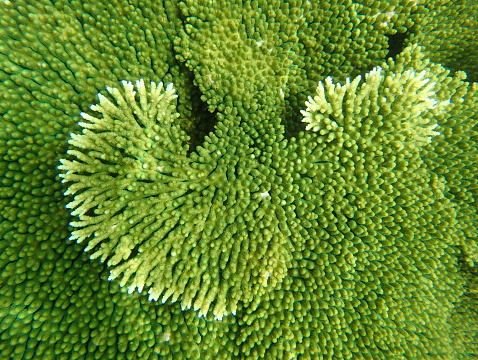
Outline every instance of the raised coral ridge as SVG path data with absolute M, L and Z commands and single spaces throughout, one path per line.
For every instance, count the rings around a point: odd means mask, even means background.
M 76 228 L 69 239 L 80 241 L 88 240 L 85 251 L 93 251 L 91 259 L 99 258 L 112 267 L 110 280 L 120 277 L 120 286 L 127 286 L 130 293 L 136 289 L 140 292 L 147 286 L 150 300 L 180 301 L 182 309 L 194 309 L 203 317 L 210 311 L 218 321 L 228 314 L 235 314 L 238 301 L 249 302 L 256 296 L 276 287 L 286 274 L 287 263 L 290 258 L 290 246 L 286 244 L 287 234 L 280 231 L 279 220 L 284 213 L 267 194 L 273 187 L 258 186 L 261 179 L 254 153 L 239 143 L 234 144 L 234 129 L 229 129 L 221 136 L 211 135 L 195 152 L 188 156 L 187 136 L 178 124 L 174 101 L 176 97 L 171 83 L 163 90 L 163 84 L 152 82 L 147 90 L 143 80 L 138 80 L 135 87 L 124 80 L 123 89 L 107 88 L 111 99 L 99 94 L 99 104 L 91 106 L 91 110 L 102 115 L 98 117 L 83 113 L 82 134 L 72 134 L 68 153 L 75 160 L 62 160 L 63 181 L 72 183 L 64 195 L 74 195 L 74 200 L 67 205 L 78 219 L 70 224 Z
M 408 146 L 424 145 L 431 142 L 432 136 L 439 135 L 438 131 L 432 131 L 438 126 L 437 122 L 429 125 L 431 114 L 442 111 L 445 106 L 449 105 L 449 101 L 438 104 L 435 98 L 434 85 L 427 76 L 425 70 L 417 74 L 412 70 L 408 70 L 402 73 L 383 75 L 381 68 L 376 68 L 365 75 L 365 82 L 361 83 L 361 75 L 351 81 L 348 77 L 345 84 L 333 84 L 331 77 L 327 77 L 324 82 L 320 81 L 314 97 L 310 96 L 306 103 L 307 109 L 300 112 L 304 115 L 303 122 L 307 123 L 306 130 L 312 130 L 320 135 L 319 139 L 328 142 L 341 137 L 345 127 L 354 122 L 358 114 L 363 118 L 369 117 L 371 112 L 381 113 L 385 117 L 395 117 L 396 131 L 401 137 L 404 144 Z M 392 114 L 394 108 L 402 107 L 402 103 L 406 103 L 409 111 Z M 378 106 L 370 107 L 371 103 L 377 103 Z

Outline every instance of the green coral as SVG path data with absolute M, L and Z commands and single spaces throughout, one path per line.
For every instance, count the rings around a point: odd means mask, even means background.
M 270 170 L 259 163 L 240 127 L 233 128 L 218 124 L 215 133 L 208 136 L 200 147 L 188 157 L 187 136 L 179 126 L 172 101 L 176 96 L 171 84 L 163 91 L 163 84 L 152 83 L 148 92 L 142 79 L 136 83 L 138 98 L 131 83 L 123 82 L 123 92 L 115 88 L 108 89 L 115 103 L 100 95 L 100 103 L 90 109 L 102 114 L 101 119 L 82 113 L 88 123 L 79 123 L 84 129 L 82 135 L 74 134 L 69 142 L 73 149 L 67 152 L 77 160 L 73 161 L 63 160 L 59 168 L 68 172 L 61 175 L 65 181 L 74 182 L 65 194 L 75 194 L 75 199 L 66 206 L 80 219 L 70 224 L 80 229 L 73 231 L 70 238 L 79 242 L 89 239 L 85 252 L 96 248 L 91 258 L 108 259 L 108 265 L 114 266 L 109 279 L 114 279 L 121 275 L 121 286 L 129 284 L 129 293 L 136 288 L 141 292 L 146 283 L 149 288 L 149 298 L 165 303 L 168 299 L 181 301 L 181 308 L 199 310 L 199 315 L 205 316 L 210 308 L 216 319 L 221 320 L 225 314 L 236 313 L 238 301 L 247 302 L 273 288 L 285 277 L 291 249 L 288 238 L 290 231 L 279 223 L 287 219 L 287 211 L 278 206 L 284 200 L 269 195 L 269 191 L 279 195 L 278 186 L 265 181 Z
M 334 85 L 330 76 L 325 81 L 325 85 L 320 81 L 316 96 L 310 97 L 305 111 L 301 111 L 304 116 L 303 122 L 308 123 L 306 130 L 311 129 L 319 134 L 317 141 L 330 142 L 335 139 L 343 146 L 350 147 L 343 142 L 348 140 L 348 134 L 344 134 L 344 128 L 354 122 L 354 118 L 363 119 L 372 118 L 371 111 L 382 112 L 382 116 L 395 125 L 394 132 L 401 144 L 397 149 L 397 155 L 402 147 L 416 147 L 422 144 L 430 143 L 432 136 L 439 135 L 439 132 L 433 131 L 439 124 L 434 123 L 430 125 L 430 118 L 425 116 L 423 112 L 430 111 L 430 115 L 436 115 L 450 105 L 450 101 L 439 103 L 435 100 L 434 83 L 430 81 L 425 70 L 417 74 L 413 70 L 408 70 L 402 73 L 382 75 L 382 68 L 376 68 L 365 75 L 366 81 L 359 87 L 361 76 L 356 77 L 352 82 L 349 78 L 345 85 L 338 84 Z M 379 130 L 380 123 L 373 126 Z M 361 133 L 363 137 L 368 137 L 368 134 Z M 372 103 L 377 104 L 370 109 Z M 399 105 L 401 102 L 407 106 Z
M 478 91 L 473 60 L 476 4 L 409 1 L 169 1 L 18 1 L 0 3 L 0 157 L 0 239 L 0 357 L 15 359 L 334 359 L 469 359 L 477 356 L 477 151 Z M 406 46 L 395 59 L 387 58 L 390 38 L 404 35 Z M 442 22 L 454 46 L 443 47 L 446 37 L 436 31 Z
M 441 0 L 430 3 L 425 3 L 418 5 L 414 15 L 415 21 L 411 35 L 407 42 L 420 42 L 429 58 L 433 61 L 444 65 L 453 71 L 466 71 L 469 81 L 478 81 L 478 23 L 476 20 L 478 17 L 478 4 L 470 1 L 462 0 L 454 1 L 452 7 L 447 0 Z

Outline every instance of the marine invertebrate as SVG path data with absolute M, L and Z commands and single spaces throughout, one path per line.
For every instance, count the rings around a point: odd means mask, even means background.
M 0 143 L 0 221 L 0 355 L 7 358 L 198 359 L 390 358 L 417 359 L 423 358 L 468 359 L 476 352 L 476 300 L 472 292 L 476 287 L 476 151 L 477 93 L 474 68 L 465 61 L 475 55 L 472 41 L 464 58 L 459 47 L 444 47 L 436 57 L 429 55 L 441 40 L 433 30 L 435 19 L 450 14 L 449 22 L 468 31 L 448 31 L 457 41 L 469 39 L 477 6 L 463 2 L 443 9 L 443 1 L 421 2 L 281 1 L 164 1 L 20 1 L 0 3 L 1 120 Z M 387 57 L 390 37 L 406 33 L 405 46 L 394 59 Z M 143 259 L 159 268 L 173 256 L 180 260 L 161 273 L 152 266 L 131 266 L 146 253 Z M 159 301 L 171 290 L 165 302 L 151 300 L 144 293 L 150 290 Z M 166 84 L 161 91 L 158 83 L 173 84 L 178 98 Z M 106 264 L 89 257 L 93 254 L 105 260 Z M 72 235 L 83 242 L 68 241 Z
M 386 115 L 392 116 L 391 105 L 387 102 L 406 102 L 410 108 L 406 116 L 396 114 L 402 117 L 397 121 L 395 130 L 404 143 L 414 147 L 418 144 L 426 144 L 430 142 L 432 137 L 441 133 L 433 131 L 439 124 L 429 124 L 429 119 L 423 117 L 423 112 L 437 107 L 437 101 L 433 98 L 435 94 L 433 90 L 434 85 L 426 75 L 425 70 L 417 74 L 411 69 L 399 74 L 390 74 L 386 77 L 381 74 L 382 68 L 376 68 L 366 74 L 366 82 L 359 87 L 361 76 L 356 77 L 352 82 L 349 78 L 345 85 L 338 84 L 334 85 L 330 77 L 326 78 L 325 83 L 319 82 L 316 97 L 309 96 L 309 101 L 306 102 L 307 110 L 301 111 L 304 116 L 303 121 L 307 123 L 306 131 L 310 129 L 321 135 L 318 140 L 329 142 L 343 135 L 344 128 L 352 120 L 354 114 L 362 111 L 375 99 L 379 98 L 376 110 L 384 111 Z M 451 105 L 449 101 L 438 105 L 441 111 L 443 106 Z M 388 96 L 383 96 L 381 92 L 385 92 Z M 383 83 L 390 85 L 390 90 Z M 369 114 L 362 115 L 365 119 Z
M 284 224 L 279 224 L 280 220 L 285 220 L 287 212 L 279 206 L 280 198 L 277 182 L 271 181 L 266 185 L 264 175 L 271 172 L 255 159 L 254 151 L 247 148 L 247 138 L 238 127 L 219 126 L 196 151 L 188 155 L 187 143 L 188 137 L 178 124 L 173 100 L 176 96 L 171 83 L 163 92 L 163 84 L 151 82 L 147 91 L 143 80 L 138 80 L 135 88 L 130 82 L 123 82 L 123 90 L 112 88 L 108 89 L 113 101 L 99 94 L 99 104 L 91 107 L 100 117 L 82 114 L 86 122 L 79 123 L 84 129 L 82 134 L 73 134 L 69 142 L 72 147 L 68 152 L 75 160 L 62 160 L 61 169 L 67 172 L 60 175 L 68 182 L 73 182 L 65 194 L 75 194 L 74 200 L 67 205 L 79 219 L 71 224 L 79 229 L 72 231 L 71 240 L 89 240 L 85 251 L 96 249 L 91 258 L 108 259 L 108 265 L 114 266 L 109 279 L 121 278 L 121 285 L 129 284 L 130 294 L 136 287 L 140 293 L 145 285 L 149 288 L 149 298 L 165 302 L 170 298 L 174 301 L 180 300 L 182 309 L 192 308 L 205 317 L 210 307 L 216 319 L 221 320 L 225 314 L 235 313 L 238 301 L 249 302 L 282 280 L 286 274 L 286 264 L 290 257 L 290 246 Z M 267 199 L 267 189 L 278 194 L 276 199 Z

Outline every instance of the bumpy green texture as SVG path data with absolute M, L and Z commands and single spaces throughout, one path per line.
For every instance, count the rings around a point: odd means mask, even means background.
M 478 3 L 474 1 L 461 0 L 453 1 L 453 7 L 448 0 L 440 0 L 432 2 L 425 2 L 417 8 L 415 16 L 415 22 L 413 29 L 407 42 L 420 42 L 429 58 L 434 61 L 440 63 L 454 71 L 466 71 L 468 76 L 468 81 L 478 81 Z
M 0 340 L 0 359 L 471 359 L 477 356 L 478 271 L 477 230 L 478 91 L 473 60 L 476 52 L 475 4 L 411 1 L 93 1 L 37 1 L 0 2 Z M 405 33 L 406 46 L 395 59 L 387 59 L 390 39 Z M 444 47 L 448 34 L 452 45 Z
M 68 172 L 60 175 L 65 181 L 74 183 L 65 194 L 76 194 L 74 200 L 67 205 L 79 219 L 70 224 L 79 229 L 72 232 L 70 239 L 79 241 L 90 240 L 85 250 L 97 249 L 90 258 L 108 259 L 108 265 L 114 266 L 109 280 L 122 276 L 120 286 L 129 285 L 129 293 L 137 288 L 140 293 L 145 285 L 150 286 L 148 298 L 163 302 L 181 300 L 181 308 L 199 310 L 199 315 L 206 316 L 210 307 L 215 318 L 221 320 L 225 314 L 235 314 L 239 300 L 248 303 L 272 288 L 285 277 L 291 249 L 288 239 L 290 232 L 281 222 L 286 220 L 286 211 L 277 205 L 278 201 L 271 201 L 269 191 L 273 185 L 252 186 L 259 173 L 268 173 L 268 169 L 257 161 L 253 150 L 248 149 L 245 135 L 239 128 L 221 130 L 221 125 L 188 158 L 187 135 L 179 128 L 173 101 L 176 96 L 170 83 L 163 93 L 163 84 L 152 83 L 148 92 L 143 80 L 136 81 L 136 91 L 131 83 L 123 82 L 123 92 L 115 88 L 108 89 L 114 103 L 100 94 L 100 103 L 90 108 L 103 115 L 99 118 L 81 114 L 88 122 L 79 124 L 85 129 L 81 135 L 73 134 L 69 142 L 73 150 L 68 151 L 77 161 L 63 160 L 59 168 Z

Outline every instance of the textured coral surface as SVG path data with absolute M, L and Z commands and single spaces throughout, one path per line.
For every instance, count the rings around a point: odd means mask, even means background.
M 0 359 L 474 359 L 478 354 L 477 214 L 478 106 L 478 6 L 472 1 L 321 1 L 119 1 L 6 1 L 0 5 Z

